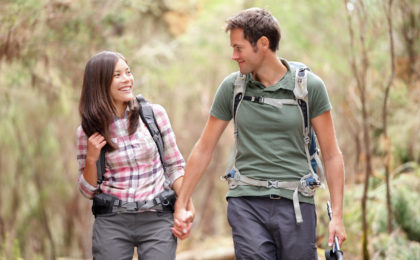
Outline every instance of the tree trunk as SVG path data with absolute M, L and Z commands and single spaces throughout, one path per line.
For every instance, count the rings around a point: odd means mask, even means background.
M 391 156 L 391 140 L 387 132 L 387 118 L 388 114 L 387 107 L 390 89 L 392 85 L 395 73 L 395 65 L 394 42 L 393 38 L 392 17 L 392 4 L 393 0 L 389 0 L 388 4 L 386 7 L 386 15 L 388 27 L 389 40 L 390 44 L 391 68 L 391 73 L 385 88 L 385 92 L 383 106 L 382 114 L 383 120 L 383 130 L 385 149 L 384 159 L 384 163 L 386 182 L 386 195 L 387 215 L 388 233 L 391 234 L 393 230 L 392 223 L 392 210 L 391 199 L 390 180 Z

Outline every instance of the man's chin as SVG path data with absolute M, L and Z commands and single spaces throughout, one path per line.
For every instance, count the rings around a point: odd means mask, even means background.
M 239 68 L 240 73 L 243 74 L 247 74 L 250 72 L 248 70 Z

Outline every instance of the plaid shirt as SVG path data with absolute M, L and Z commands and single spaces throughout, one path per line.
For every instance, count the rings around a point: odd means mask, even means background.
M 116 117 L 110 127 L 110 133 L 112 140 L 119 148 L 111 152 L 106 153 L 106 163 L 103 183 L 100 186 L 101 191 L 119 198 L 124 201 L 140 201 L 153 199 L 155 195 L 163 191 L 165 179 L 164 173 L 168 178 L 171 185 L 178 178 L 184 175 L 185 162 L 176 144 L 176 139 L 171 127 L 169 119 L 165 110 L 162 106 L 154 104 L 152 106 L 158 126 L 161 132 L 164 144 L 164 159 L 167 166 L 165 173 L 163 169 L 157 147 L 150 134 L 145 124 L 140 119 L 138 128 L 134 134 L 130 136 L 127 131 L 129 123 L 127 110 L 123 119 Z M 99 192 L 99 187 L 95 187 L 89 184 L 85 179 L 83 175 L 87 150 L 87 146 L 88 138 L 80 125 L 77 130 L 77 158 L 79 169 L 79 176 L 78 181 L 81 192 L 86 197 L 91 199 L 95 194 Z

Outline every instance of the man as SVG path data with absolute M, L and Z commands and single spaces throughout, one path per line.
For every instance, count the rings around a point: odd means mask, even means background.
M 294 207 L 293 190 L 271 186 L 265 187 L 254 185 L 240 185 L 230 189 L 227 195 L 228 203 L 228 221 L 232 228 L 236 259 L 317 259 L 316 248 L 316 215 L 313 197 L 298 195 L 298 207 Z M 302 135 L 302 119 L 298 106 L 285 105 L 280 108 L 244 99 L 237 111 L 235 118 L 238 130 L 235 168 L 240 174 L 254 180 L 263 181 L 273 180 L 284 183 L 300 181 L 309 171 Z M 286 60 L 277 58 L 276 52 L 281 36 L 277 20 L 267 11 L 257 8 L 252 8 L 243 11 L 228 20 L 226 30 L 230 32 L 230 43 L 233 49 L 232 59 L 238 63 L 240 73 L 247 75 L 245 95 L 279 99 L 287 99 L 294 98 L 295 70 Z M 182 240 L 188 236 L 192 218 L 186 208 L 195 187 L 210 162 L 215 147 L 221 135 L 234 115 L 233 108 L 233 89 L 238 73 L 233 73 L 224 79 L 217 92 L 206 125 L 200 138 L 194 147 L 187 163 L 183 184 L 175 206 L 175 225 L 172 232 Z M 329 225 L 329 233 L 328 244 L 332 246 L 334 235 L 338 238 L 340 244 L 346 239 L 342 208 L 344 177 L 343 159 L 336 140 L 327 92 L 321 79 L 311 72 L 307 72 L 307 84 L 311 127 L 315 130 L 322 153 L 326 176 L 331 198 L 333 217 Z M 299 213 L 303 217 L 303 222 L 298 220 Z

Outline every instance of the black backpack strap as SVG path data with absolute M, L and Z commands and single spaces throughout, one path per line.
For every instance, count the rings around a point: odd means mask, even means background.
M 160 130 L 159 129 L 155 119 L 152 107 L 145 99 L 142 95 L 137 95 L 136 99 L 139 103 L 140 106 L 139 111 L 140 116 L 142 120 L 145 124 L 149 131 L 154 141 L 155 142 L 159 153 L 163 168 L 166 172 L 166 165 L 164 159 L 164 145 Z
M 236 114 L 240 103 L 243 101 L 244 97 L 244 93 L 239 93 L 234 97 L 233 114 L 233 119 L 235 120 L 236 118 Z
M 105 170 L 105 149 L 103 148 L 102 147 L 98 161 L 96 162 L 97 170 L 97 184 L 100 185 L 103 181 L 103 177 Z

